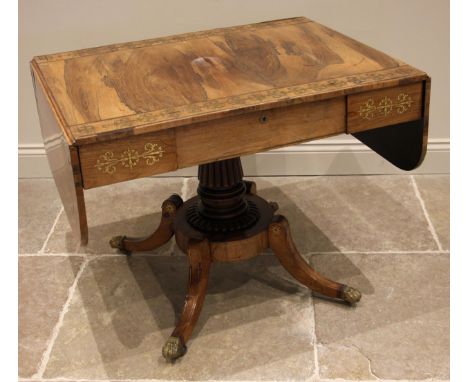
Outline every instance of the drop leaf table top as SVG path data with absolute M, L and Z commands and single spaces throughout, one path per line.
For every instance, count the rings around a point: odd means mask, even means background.
M 83 190 L 262 151 L 339 134 L 351 134 L 395 165 L 406 170 L 414 169 L 423 159 L 427 142 L 430 79 L 426 73 L 307 18 L 299 17 L 225 28 L 34 57 L 30 63 L 43 136 L 50 165 L 71 226 L 83 243 L 87 242 L 87 227 Z

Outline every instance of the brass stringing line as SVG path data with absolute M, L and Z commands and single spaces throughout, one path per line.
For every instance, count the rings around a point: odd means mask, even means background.
M 139 163 L 140 159 L 145 159 L 148 166 L 152 165 L 159 161 L 163 157 L 164 151 L 160 145 L 152 143 L 146 143 L 144 149 L 146 150 L 141 154 L 136 150 L 129 147 L 121 153 L 120 158 L 114 158 L 114 152 L 108 151 L 98 157 L 95 167 L 100 171 L 105 173 L 112 174 L 117 171 L 116 165 L 120 163 L 122 166 L 131 170 Z
M 375 101 L 373 98 L 369 98 L 365 103 L 360 105 L 359 115 L 364 119 L 371 120 L 375 117 L 381 115 L 385 117 L 391 114 L 394 108 L 398 114 L 402 114 L 409 110 L 414 102 L 409 94 L 405 93 L 400 93 L 397 97 L 395 105 L 392 100 L 387 96 L 381 99 L 377 106 L 375 105 Z

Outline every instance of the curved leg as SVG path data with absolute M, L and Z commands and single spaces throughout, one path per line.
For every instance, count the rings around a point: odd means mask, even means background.
M 186 351 L 186 344 L 199 317 L 205 297 L 207 288 L 209 272 L 211 264 L 211 259 L 209 242 L 206 239 L 198 242 L 190 241 L 187 253 L 190 265 L 189 270 L 188 289 L 182 314 L 176 327 L 163 347 L 162 352 L 163 356 L 168 360 L 174 360 L 184 355 Z
M 156 231 L 147 237 L 143 238 L 132 238 L 124 236 L 115 236 L 110 241 L 110 246 L 118 249 L 127 254 L 129 254 L 133 251 L 148 251 L 159 247 L 169 241 L 174 233 L 172 223 L 177 210 L 183 203 L 182 199 L 178 195 L 174 194 L 162 203 L 162 215 L 160 223 Z
M 358 290 L 343 284 L 338 283 L 328 279 L 318 273 L 305 261 L 296 248 L 292 240 L 288 222 L 284 216 L 279 215 L 274 217 L 274 221 L 270 225 L 268 229 L 269 245 L 285 269 L 295 278 L 300 282 L 312 290 L 329 297 L 341 299 L 349 303 L 355 303 L 360 300 L 361 294 Z
M 246 193 L 249 194 L 256 195 L 257 193 L 257 188 L 256 183 L 252 181 L 244 180 L 244 182 L 246 186 Z
M 246 186 L 246 193 L 249 194 L 253 195 L 257 195 L 257 187 L 255 182 L 247 180 L 244 180 L 244 182 Z M 274 211 L 277 211 L 279 207 L 277 203 L 272 201 L 269 202 L 269 203 L 271 207 L 272 207 Z

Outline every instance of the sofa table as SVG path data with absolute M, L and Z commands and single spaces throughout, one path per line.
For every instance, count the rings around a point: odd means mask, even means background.
M 426 73 L 304 17 L 299 17 L 40 56 L 32 59 L 31 68 L 42 132 L 49 163 L 72 230 L 84 246 L 88 237 L 84 190 L 199 165 L 197 195 L 185 201 L 173 194 L 163 203 L 161 222 L 153 234 L 146 238 L 114 237 L 109 244 L 125 253 L 153 250 L 175 237 L 178 246 L 187 254 L 189 263 L 188 290 L 184 307 L 177 326 L 163 348 L 163 356 L 170 361 L 182 356 L 202 308 L 211 264 L 217 261 L 226 262 L 250 259 L 270 247 L 290 274 L 310 289 L 322 295 L 354 304 L 362 297 L 359 291 L 321 276 L 297 253 L 286 217 L 274 214 L 278 206 L 257 196 L 255 183 L 244 180 L 239 156 L 344 133 L 352 135 L 397 167 L 406 170 L 415 169 L 424 158 L 427 143 L 430 79 Z

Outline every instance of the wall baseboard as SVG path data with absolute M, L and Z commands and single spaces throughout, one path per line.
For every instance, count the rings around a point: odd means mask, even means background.
M 310 142 L 278 149 L 242 158 L 245 176 L 285 176 L 326 175 L 380 174 L 404 174 L 405 172 L 396 168 L 357 140 L 341 139 Z M 47 178 L 51 176 L 43 144 L 21 144 L 18 149 L 18 166 L 19 178 Z M 412 172 L 421 174 L 438 173 L 450 173 L 450 139 L 429 139 L 428 148 L 425 160 L 421 166 Z M 197 172 L 196 168 L 192 167 L 165 174 L 162 176 L 196 176 Z

